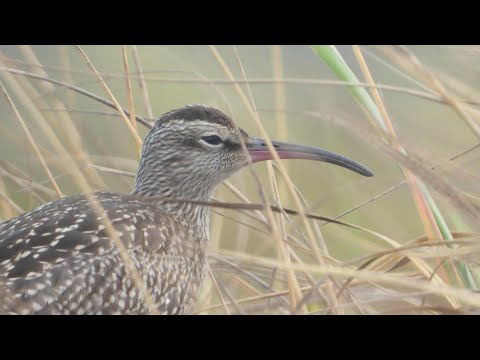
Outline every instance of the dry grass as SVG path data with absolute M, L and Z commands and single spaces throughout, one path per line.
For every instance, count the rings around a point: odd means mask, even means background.
M 480 228 L 478 221 L 480 192 L 475 155 L 478 150 L 478 91 L 470 81 L 478 72 L 475 67 L 478 47 L 419 47 L 411 48 L 369 47 L 340 48 L 352 67 L 358 66 L 366 82 L 350 83 L 338 81 L 307 47 L 117 47 L 35 47 L 0 47 L 0 85 L 6 97 L 0 99 L 4 119 L 0 139 L 0 219 L 7 219 L 65 194 L 103 190 L 130 192 L 142 139 L 155 115 L 187 103 L 209 103 L 224 110 L 253 135 L 270 138 L 321 146 L 353 158 L 373 169 L 376 177 L 367 179 L 332 166 L 308 162 L 269 162 L 242 171 L 218 190 L 215 198 L 222 203 L 212 203 L 212 237 L 209 280 L 205 284 L 195 313 L 202 314 L 385 314 L 397 313 L 436 314 L 476 313 L 480 306 L 478 261 Z M 364 86 L 370 92 L 388 125 L 388 133 L 381 132 L 351 98 L 347 90 L 350 85 Z M 450 237 L 435 228 L 436 216 L 425 207 L 428 200 L 421 197 L 423 187 L 428 188 L 448 226 Z M 130 273 L 148 301 L 149 294 L 133 266 Z M 471 277 L 466 283 L 455 271 L 466 268 Z M 454 71 L 457 61 L 463 63 L 463 72 Z

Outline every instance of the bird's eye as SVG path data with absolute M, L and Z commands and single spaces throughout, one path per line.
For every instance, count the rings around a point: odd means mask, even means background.
M 210 145 L 217 146 L 224 142 L 223 141 L 219 136 L 215 135 L 209 135 L 211 136 L 206 136 L 201 139 L 206 143 Z

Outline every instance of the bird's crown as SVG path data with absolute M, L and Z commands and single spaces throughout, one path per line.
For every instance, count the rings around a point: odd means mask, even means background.
M 161 124 L 165 124 L 169 122 L 174 120 L 193 121 L 199 121 L 197 120 L 218 124 L 231 128 L 235 127 L 234 126 L 232 119 L 221 111 L 208 105 L 196 104 L 188 105 L 181 108 L 169 111 L 160 116 L 158 122 Z

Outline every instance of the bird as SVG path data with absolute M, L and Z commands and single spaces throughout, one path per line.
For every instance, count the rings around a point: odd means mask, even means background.
M 216 187 L 232 175 L 248 165 L 273 158 L 265 140 L 252 137 L 236 125 L 230 117 L 216 108 L 204 105 L 188 105 L 162 114 L 147 134 L 144 140 L 133 191 L 127 194 L 108 192 L 94 192 L 90 198 L 84 194 L 69 196 L 45 204 L 31 211 L 0 223 L 0 313 L 5 314 L 148 314 L 154 313 L 163 315 L 190 314 L 195 306 L 201 287 L 207 275 L 207 252 L 209 244 L 209 206 L 201 202 L 211 201 Z M 338 165 L 368 177 L 374 176 L 368 168 L 346 157 L 315 147 L 271 141 L 280 159 L 305 159 L 322 161 Z M 148 292 L 143 291 L 130 275 L 119 248 L 102 220 L 106 216 Z M 192 202 L 167 200 L 176 198 L 191 199 Z

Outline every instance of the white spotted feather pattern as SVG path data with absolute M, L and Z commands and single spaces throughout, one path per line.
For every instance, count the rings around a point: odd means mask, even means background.
M 47 204 L 31 212 L 0 224 L 0 285 L 15 296 L 0 296 L 2 311 L 7 313 L 74 314 L 90 313 L 97 314 L 109 314 L 148 313 L 142 297 L 127 274 L 121 258 L 113 243 L 108 237 L 101 221 L 83 196 L 73 196 Z M 195 301 L 205 270 L 205 245 L 188 239 L 195 231 L 187 224 L 178 222 L 168 213 L 158 208 L 153 201 L 136 196 L 107 193 L 95 193 L 97 197 L 151 292 L 160 314 L 179 314 L 185 312 Z

